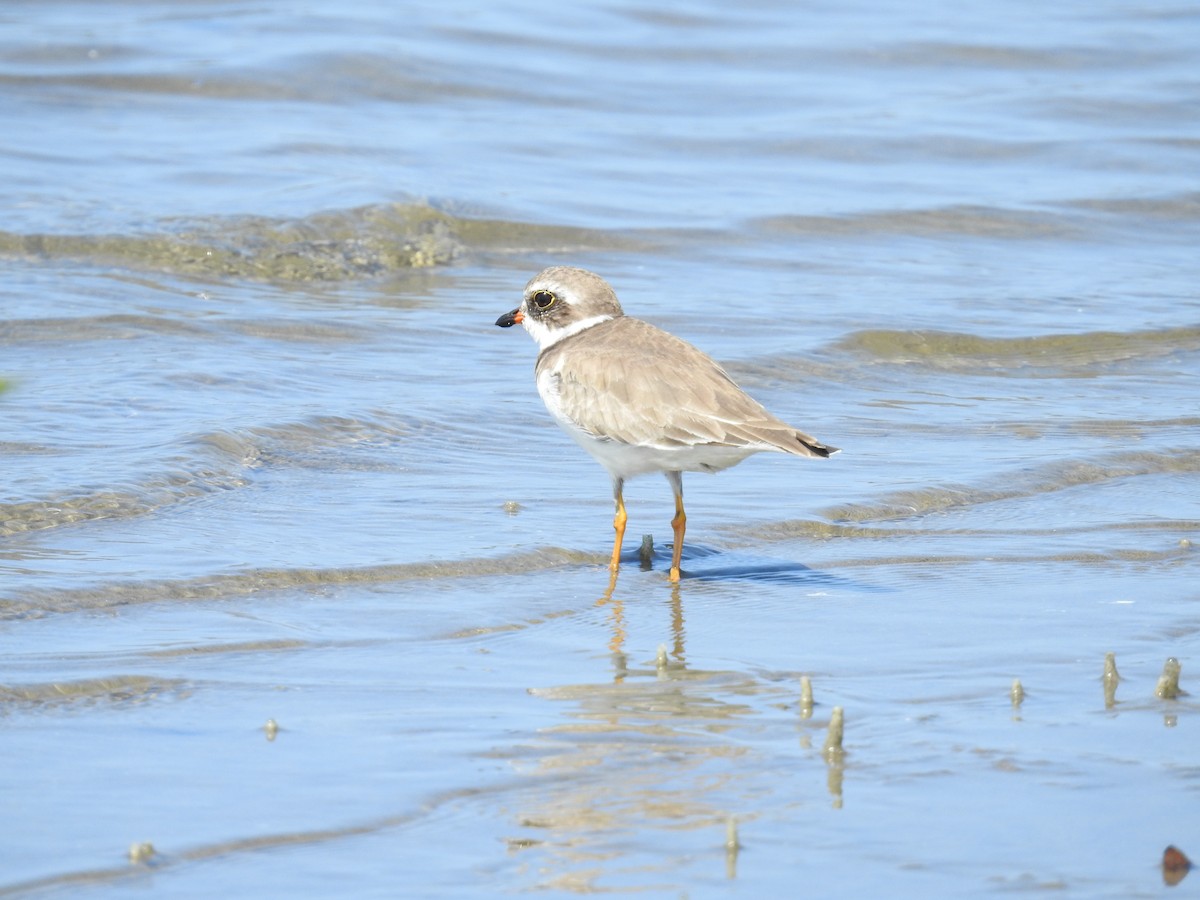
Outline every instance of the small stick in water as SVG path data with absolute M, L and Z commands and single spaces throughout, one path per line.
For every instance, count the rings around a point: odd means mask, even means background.
M 1105 657 L 1103 674 L 1102 678 L 1104 690 L 1105 704 L 1106 708 L 1112 708 L 1116 701 L 1115 695 L 1117 686 L 1121 679 L 1115 663 L 1115 653 L 1109 652 Z
M 826 759 L 831 762 L 839 761 L 844 753 L 843 743 L 844 731 L 844 720 L 843 707 L 835 706 L 832 710 L 827 736 L 823 749 L 823 753 Z
M 152 843 L 148 842 L 135 842 L 131 844 L 128 853 L 130 863 L 136 865 L 142 865 L 149 862 L 156 852 Z
M 1162 674 L 1159 678 L 1156 687 L 1155 692 L 1158 697 L 1164 699 L 1177 699 L 1181 693 L 1179 682 L 1181 671 L 1181 665 L 1176 658 L 1172 657 L 1167 659 L 1164 665 Z
M 738 837 L 737 823 L 734 817 L 730 816 L 727 820 L 725 845 L 726 857 L 726 870 L 727 878 L 731 879 L 736 878 L 738 853 L 741 847 Z
M 642 541 L 638 551 L 641 568 L 646 571 L 651 568 L 653 557 L 653 539 L 652 534 L 646 534 L 642 536 Z

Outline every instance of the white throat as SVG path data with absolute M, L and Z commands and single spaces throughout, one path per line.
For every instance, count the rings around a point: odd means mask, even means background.
M 612 314 L 602 314 L 574 322 L 564 327 L 552 329 L 528 315 L 523 316 L 522 325 L 538 344 L 540 350 L 544 351 L 558 342 L 591 327 L 612 319 Z

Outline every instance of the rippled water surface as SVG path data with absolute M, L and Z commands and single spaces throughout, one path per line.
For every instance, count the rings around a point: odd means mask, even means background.
M 500 4 L 90 3 L 53 1 L 0 8 L 0 463 L 0 896 L 477 896 L 619 892 L 656 896 L 1160 896 L 1165 846 L 1200 855 L 1200 712 L 1192 695 L 1155 693 L 1165 660 L 1179 659 L 1186 693 L 1200 654 L 1200 13 L 1189 3 L 975 4 L 969 11 L 895 4 Z M 699 344 L 772 411 L 845 451 L 829 462 L 760 456 L 715 477 L 690 474 L 683 583 L 668 584 L 670 489 L 659 477 L 631 482 L 625 566 L 610 584 L 611 499 L 607 475 L 553 426 L 534 391 L 532 341 L 492 324 L 546 264 L 585 265 L 612 281 L 628 310 Z M 845 711 L 844 753 L 824 751 L 834 707 Z M 1101 681 L 1105 653 L 1114 653 L 1121 682 Z

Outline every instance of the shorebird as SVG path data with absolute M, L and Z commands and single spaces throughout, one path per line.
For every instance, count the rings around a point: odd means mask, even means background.
M 540 346 L 535 369 L 537 391 L 557 423 L 610 473 L 613 487 L 615 539 L 609 568 L 617 571 L 627 518 L 622 491 L 626 479 L 652 472 L 664 473 L 674 493 L 673 544 L 669 580 L 678 582 L 686 521 L 682 489 L 682 472 L 719 472 L 760 451 L 776 451 L 804 457 L 826 458 L 839 451 L 779 420 L 743 391 L 713 359 L 689 343 L 639 319 L 625 315 L 612 287 L 602 277 L 581 268 L 557 266 L 544 269 L 527 283 L 521 305 L 498 318 L 496 326 L 522 325 Z

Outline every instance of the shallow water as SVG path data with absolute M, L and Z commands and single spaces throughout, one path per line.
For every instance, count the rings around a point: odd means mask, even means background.
M 13 4 L 0 11 L 0 364 L 4 490 L 0 498 L 0 895 L 271 894 L 380 896 L 615 891 L 660 895 L 954 896 L 1036 890 L 1081 897 L 1159 895 L 1164 847 L 1199 853 L 1197 703 L 1154 694 L 1165 659 L 1179 658 L 1186 691 L 1200 650 L 1196 542 L 1200 534 L 1199 15 L 1187 4 L 985 5 L 949 14 L 880 3 L 833 7 L 521 3 L 415 11 L 355 2 L 328 8 L 218 1 Z M 626 564 L 609 584 L 610 494 L 606 475 L 550 423 L 532 384 L 533 343 L 491 325 L 543 264 L 583 264 L 612 280 L 627 309 L 701 345 L 773 411 L 845 451 L 828 462 L 760 456 L 716 477 L 690 476 L 683 583 L 666 583 L 671 494 L 661 478 L 630 483 Z M 822 752 L 833 707 L 845 709 L 845 756 Z M 1107 698 L 1100 674 L 1110 651 L 1124 679 Z M 652 565 L 639 562 L 641 534 L 655 536 Z M 800 704 L 801 677 L 812 678 L 815 707 Z

